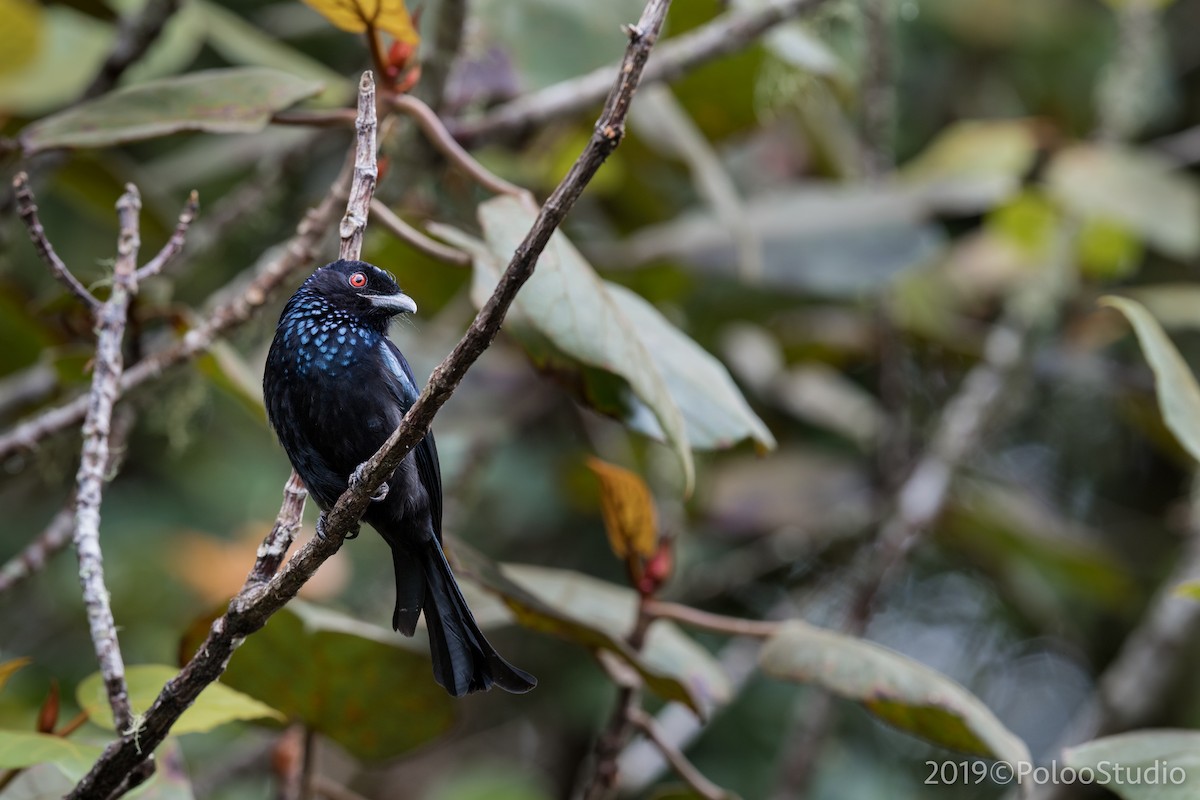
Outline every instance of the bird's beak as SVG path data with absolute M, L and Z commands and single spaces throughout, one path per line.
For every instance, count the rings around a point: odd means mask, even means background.
M 418 310 L 415 301 L 407 295 L 401 292 L 388 295 L 363 295 L 374 307 L 393 313 L 414 313 Z

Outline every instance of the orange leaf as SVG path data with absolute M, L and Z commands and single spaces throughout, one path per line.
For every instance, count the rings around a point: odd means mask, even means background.
M 370 28 L 388 33 L 398 41 L 415 45 L 419 43 L 420 38 L 403 0 L 303 0 L 339 29 L 359 34 Z
M 619 558 L 624 559 L 633 553 L 645 559 L 650 557 L 656 552 L 657 526 L 655 510 L 650 492 L 643 480 L 635 473 L 593 457 L 588 459 L 587 466 L 600 479 L 602 512 L 611 549 Z

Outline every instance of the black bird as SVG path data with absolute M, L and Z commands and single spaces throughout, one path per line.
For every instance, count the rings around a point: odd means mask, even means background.
M 417 311 L 414 301 L 402 292 L 393 277 L 377 267 L 361 261 L 338 260 L 313 272 L 284 307 L 267 360 L 264 376 L 264 396 L 269 419 L 292 464 L 320 508 L 328 511 L 347 487 L 350 474 L 382 445 L 420 394 L 413 373 L 403 355 L 386 334 L 393 316 Z M 363 519 L 377 530 L 392 550 L 397 594 L 392 626 L 406 636 L 413 636 L 422 609 L 425 614 L 435 680 L 455 697 L 495 686 L 519 694 L 535 687 L 536 678 L 506 662 L 485 639 L 462 595 L 442 549 L 442 486 L 434 437 L 430 432 L 406 457 L 387 482 L 387 491 L 372 501 Z

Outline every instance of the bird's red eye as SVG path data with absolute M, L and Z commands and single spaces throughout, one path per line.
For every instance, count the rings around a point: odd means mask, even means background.
M 362 272 L 356 272 L 351 275 L 348 280 L 351 286 L 357 288 L 365 287 L 368 281 L 366 274 Z

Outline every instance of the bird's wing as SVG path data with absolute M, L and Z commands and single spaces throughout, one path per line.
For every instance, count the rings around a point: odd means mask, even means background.
M 429 496 L 434 531 L 440 543 L 442 535 L 442 508 L 443 504 L 440 465 L 433 433 L 429 432 L 413 450 L 419 476 Z M 384 360 L 394 379 L 393 388 L 405 414 L 416 400 L 419 394 L 415 377 L 407 361 L 397 346 L 391 340 L 384 338 L 383 343 Z

